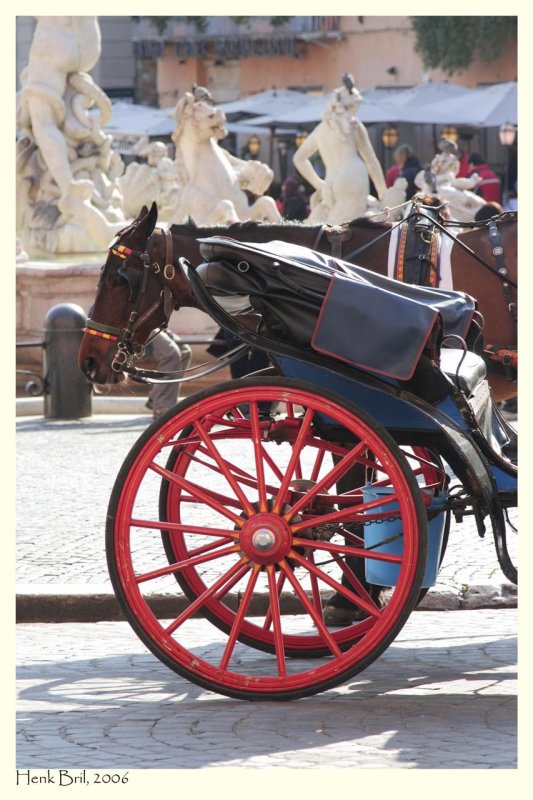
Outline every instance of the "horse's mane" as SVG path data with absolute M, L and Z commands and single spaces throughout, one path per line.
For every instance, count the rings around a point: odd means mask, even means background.
M 365 228 L 384 228 L 389 227 L 391 223 L 383 220 L 379 221 L 372 219 L 372 217 L 360 217 L 349 221 L 350 222 L 344 223 L 350 228 L 358 227 Z
M 170 229 L 171 233 L 178 235 L 193 236 L 200 235 L 209 236 L 224 233 L 229 234 L 263 229 L 276 230 L 285 230 L 289 227 L 294 227 L 301 228 L 303 224 L 299 221 L 285 221 L 278 223 L 271 223 L 255 220 L 249 220 L 233 223 L 228 226 L 223 224 L 207 227 L 197 225 L 190 217 L 187 223 L 179 224 L 171 224 Z
M 170 225 L 170 232 L 176 235 L 184 235 L 189 237 L 204 236 L 208 237 L 219 234 L 230 235 L 265 229 L 275 233 L 276 231 L 285 232 L 289 229 L 294 229 L 310 231 L 317 230 L 322 226 L 318 223 L 310 226 L 304 225 L 303 221 L 293 220 L 284 220 L 278 223 L 272 223 L 255 220 L 248 220 L 227 225 L 219 225 L 206 227 L 198 225 L 190 218 L 187 223 Z M 391 223 L 374 221 L 370 218 L 360 217 L 349 221 L 340 226 L 324 225 L 326 230 L 348 227 L 380 228 L 388 227 Z

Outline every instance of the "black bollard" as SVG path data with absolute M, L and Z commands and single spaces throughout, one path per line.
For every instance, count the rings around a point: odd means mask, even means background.
M 86 321 L 86 314 L 80 306 L 70 303 L 55 305 L 48 312 L 45 320 L 44 339 L 44 372 L 47 389 L 44 399 L 44 417 L 52 419 L 76 419 L 92 415 L 92 386 L 77 366 L 77 357 Z

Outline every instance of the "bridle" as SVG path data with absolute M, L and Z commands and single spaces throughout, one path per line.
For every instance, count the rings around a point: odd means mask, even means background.
M 130 291 L 129 300 L 134 305 L 123 328 L 112 327 L 88 318 L 84 332 L 117 343 L 117 350 L 110 367 L 116 372 L 121 372 L 130 365 L 133 359 L 143 357 L 146 347 L 161 330 L 167 328 L 171 312 L 180 308 L 176 302 L 170 285 L 174 278 L 176 271 L 173 261 L 173 248 L 172 233 L 157 228 L 147 239 L 145 250 L 136 250 L 114 242 L 109 248 L 109 253 L 117 256 L 125 262 L 118 270 L 118 275 L 127 281 Z M 144 345 L 133 340 L 134 333 L 162 306 L 165 319 L 159 327 L 153 330 Z M 141 314 L 140 312 L 146 292 L 149 273 L 155 274 L 159 280 L 162 287 L 157 299 Z M 164 235 L 165 248 L 163 269 L 153 255 L 155 234 Z M 142 264 L 141 270 L 128 265 L 129 258 L 137 258 Z

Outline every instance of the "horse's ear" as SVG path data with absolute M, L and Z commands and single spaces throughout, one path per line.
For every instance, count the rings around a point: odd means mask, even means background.
M 149 236 L 153 233 L 158 217 L 158 213 L 157 202 L 153 201 L 149 212 L 147 217 L 144 221 L 146 226 L 146 235 Z

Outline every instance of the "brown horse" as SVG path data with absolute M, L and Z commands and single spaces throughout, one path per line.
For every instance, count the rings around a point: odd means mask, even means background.
M 394 224 L 361 218 L 339 226 L 307 226 L 295 223 L 273 224 L 254 222 L 237 223 L 228 227 L 198 227 L 193 223 L 172 226 L 168 235 L 161 232 L 153 237 L 152 257 L 157 265 L 173 264 L 172 279 L 165 280 L 161 271 L 156 280 L 147 281 L 146 294 L 131 336 L 136 342 L 144 342 L 151 331 L 165 321 L 163 304 L 155 308 L 164 283 L 172 296 L 172 307 L 201 307 L 192 293 L 189 282 L 177 265 L 178 256 L 182 256 L 195 266 L 202 261 L 197 240 L 215 235 L 224 235 L 242 241 L 263 243 L 274 240 L 282 240 L 314 249 L 352 262 L 381 274 L 386 274 L 390 234 Z M 473 295 L 485 320 L 484 337 L 486 342 L 516 348 L 517 338 L 516 324 L 508 308 L 508 299 L 504 295 L 486 228 L 483 224 L 454 238 L 451 260 L 454 289 Z M 94 305 L 89 315 L 94 321 L 117 332 L 111 334 L 85 335 L 80 349 L 79 360 L 80 366 L 90 379 L 99 383 L 120 380 L 119 374 L 111 369 L 118 336 L 131 310 L 133 291 L 123 267 L 124 257 L 111 252 L 102 273 Z M 516 302 L 517 260 L 517 213 L 502 215 L 497 221 L 513 302 Z M 150 211 L 144 208 L 132 225 L 119 235 L 119 242 L 127 242 L 132 251 L 144 252 L 157 220 L 157 209 L 154 203 Z M 490 383 L 495 401 L 516 396 L 516 383 L 512 383 L 498 370 L 490 370 Z M 151 307 L 155 309 L 147 316 L 144 312 Z

